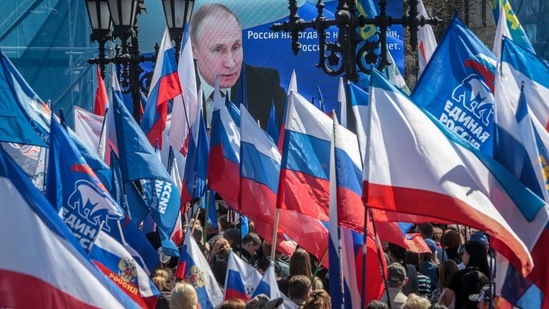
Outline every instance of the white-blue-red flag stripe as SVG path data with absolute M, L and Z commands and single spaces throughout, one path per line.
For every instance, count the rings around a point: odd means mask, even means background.
M 155 145 L 158 140 L 160 150 L 163 148 L 162 133 L 166 126 L 166 119 L 168 111 L 168 102 L 175 97 L 182 93 L 176 65 L 174 48 L 171 47 L 171 39 L 169 35 L 169 29 L 166 27 L 162 40 L 156 63 L 155 68 L 151 82 L 151 86 L 147 100 L 147 104 L 145 108 L 141 124 L 141 127 L 145 133 L 151 145 Z
M 188 27 L 185 27 L 183 35 L 182 45 L 177 69 L 182 91 L 182 96 L 176 96 L 173 101 L 172 120 L 169 137 L 169 143 L 175 150 L 186 156 L 188 145 L 191 124 L 201 105 L 201 101 L 197 100 L 202 97 L 198 95 L 197 88 L 196 76 L 192 51 L 192 45 L 189 34 Z
M 149 277 L 149 275 L 134 258 L 127 248 L 133 250 L 128 246 L 126 247 L 108 234 L 104 232 L 100 232 L 89 255 L 92 260 L 102 272 L 115 283 L 130 297 L 143 308 L 151 308 L 156 305 L 157 300 L 160 293 Z
M 548 146 L 549 134 L 541 124 L 531 113 L 528 105 L 541 104 L 531 100 L 540 100 L 539 96 L 526 96 L 525 86 L 521 87 L 519 99 L 512 91 L 516 90 L 515 75 L 503 74 L 496 74 L 495 109 L 496 113 L 495 130 L 497 138 L 494 147 L 494 158 L 508 168 L 524 185 L 541 198 L 548 202 L 546 165 L 549 160 Z M 549 286 L 546 279 L 549 275 L 547 260 L 543 255 L 544 240 L 549 237 L 548 223 L 549 219 L 549 208 L 546 204 L 541 207 L 530 207 L 527 203 L 518 205 L 514 213 L 509 211 L 510 223 L 516 228 L 517 234 L 525 243 L 531 252 L 534 262 L 534 269 L 527 278 L 522 277 L 511 268 L 508 269 L 506 261 L 498 260 L 497 268 L 498 272 L 496 285 L 505 299 L 517 306 L 531 308 L 543 308 L 549 300 L 545 296 L 549 294 Z M 504 45 L 504 53 L 513 42 L 506 39 Z M 529 89 L 529 94 L 534 89 Z
M 364 176 L 364 191 L 368 206 L 400 214 L 395 221 L 414 222 L 423 222 L 427 218 L 428 222 L 452 222 L 467 225 L 487 232 L 491 237 L 491 246 L 507 258 L 526 276 L 533 268 L 532 258 L 524 242 L 520 240 L 502 213 L 517 208 L 517 203 L 545 204 L 544 202 L 530 192 L 512 175 L 494 160 L 477 151 L 451 133 L 447 132 L 438 122 L 434 121 L 403 94 L 385 80 L 379 73 L 375 72 L 372 77 L 372 85 L 370 89 L 371 102 L 368 155 L 368 174 Z M 402 220 L 408 216 L 410 220 Z M 440 211 L 442 206 L 446 211 Z
M 247 302 L 253 294 L 255 289 L 258 285 L 262 277 L 260 273 L 254 267 L 243 260 L 232 251 L 229 254 L 227 262 L 227 271 L 225 283 L 225 291 L 224 298 L 225 300 L 234 298 L 243 300 L 243 301 Z
M 214 109 L 212 119 L 212 125 L 210 135 L 210 149 L 208 171 L 208 182 L 211 188 L 221 195 L 225 201 L 235 210 L 239 210 L 240 174 L 239 170 L 240 158 L 240 129 L 231 116 L 225 105 L 225 101 L 221 96 L 219 89 L 219 82 L 216 78 L 216 85 L 214 95 Z
M 185 240 L 181 249 L 179 262 L 176 272 L 176 277 L 185 281 L 193 285 L 197 293 L 199 302 L 200 308 L 216 308 L 223 300 L 223 294 L 219 287 L 207 261 L 192 235 L 191 230 L 188 230 L 185 236 Z

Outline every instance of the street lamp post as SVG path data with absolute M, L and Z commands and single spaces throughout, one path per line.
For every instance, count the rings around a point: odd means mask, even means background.
M 165 16 L 171 39 L 175 41 L 176 57 L 177 61 L 179 54 L 181 47 L 181 43 L 184 29 L 188 24 L 190 20 L 192 13 L 194 5 L 194 0 L 162 0 L 163 7 Z
M 114 64 L 117 68 L 118 79 L 124 93 L 131 93 L 134 119 L 139 123 L 141 119 L 141 91 L 147 91 L 147 85 L 145 85 L 141 76 L 142 70 L 140 63 L 147 61 L 156 61 L 156 55 L 150 57 L 140 56 L 137 23 L 137 16 L 146 9 L 144 5 L 144 0 L 86 0 L 86 5 L 92 28 L 91 40 L 99 43 L 98 57 L 88 59 L 89 64 L 96 64 L 100 66 L 102 76 L 105 77 L 105 68 L 107 64 Z M 194 0 L 162 0 L 166 19 L 172 37 L 176 44 L 176 54 L 179 52 L 184 24 L 191 16 Z M 120 47 L 115 47 L 115 56 L 107 56 L 105 52 L 105 43 L 115 39 L 120 39 Z M 154 47 L 158 53 L 158 44 Z
M 339 0 L 335 15 L 335 19 L 331 20 L 323 16 L 324 4 L 322 0 L 317 3 L 318 14 L 316 18 L 308 22 L 300 19 L 297 13 L 297 0 L 289 0 L 289 6 L 290 14 L 289 19 L 282 24 L 274 24 L 270 29 L 277 32 L 281 31 L 290 32 L 292 39 L 292 49 L 296 55 L 301 47 L 298 38 L 300 32 L 310 28 L 317 31 L 319 39 L 319 61 L 317 65 L 327 74 L 335 76 L 345 73 L 345 79 L 358 82 L 358 71 L 368 74 L 372 73 L 369 68 L 372 64 L 380 70 L 390 63 L 387 59 L 387 31 L 390 26 L 399 24 L 409 29 L 411 46 L 415 48 L 417 44 L 417 35 L 418 27 L 427 24 L 435 25 L 440 21 L 436 18 L 426 18 L 418 15 L 418 0 L 407 0 L 409 10 L 407 14 L 399 18 L 395 18 L 386 14 L 387 0 L 379 0 L 379 7 L 380 11 L 378 15 L 367 17 L 359 14 L 356 4 L 356 0 Z M 377 27 L 378 40 L 373 41 L 367 41 L 358 49 L 359 43 L 363 41 L 357 30 L 366 25 L 373 25 Z M 327 42 L 326 30 L 335 25 L 338 29 L 338 39 L 334 42 Z M 380 54 L 376 52 L 380 49 Z

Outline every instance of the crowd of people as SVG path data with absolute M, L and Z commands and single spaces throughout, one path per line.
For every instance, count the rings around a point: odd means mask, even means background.
M 416 309 L 439 308 L 494 308 L 498 300 L 493 298 L 492 280 L 491 261 L 487 236 L 478 230 L 467 237 L 455 226 L 437 226 L 428 223 L 416 225 L 411 232 L 421 233 L 431 253 L 416 253 L 389 242 L 383 246 L 387 266 L 386 279 L 386 288 L 380 300 L 370 302 L 366 308 L 403 308 Z M 193 235 L 209 264 L 219 287 L 223 290 L 227 272 L 228 257 L 231 251 L 262 274 L 265 272 L 271 261 L 271 245 L 254 232 L 253 221 L 249 226 L 250 232 L 242 238 L 240 229 L 225 214 L 220 216 L 218 228 L 212 228 L 211 224 L 204 227 L 204 219 L 191 220 Z M 274 263 L 279 289 L 296 308 L 331 308 L 328 272 L 315 257 L 302 248 L 298 246 L 290 257 L 276 251 Z M 173 260 L 164 264 L 152 274 L 152 280 L 161 292 L 156 308 L 197 308 L 198 300 L 193 286 L 184 282 L 175 282 L 174 273 L 178 261 Z M 264 294 L 246 301 L 239 299 L 227 299 L 218 308 L 279 308 L 284 299 L 270 299 Z

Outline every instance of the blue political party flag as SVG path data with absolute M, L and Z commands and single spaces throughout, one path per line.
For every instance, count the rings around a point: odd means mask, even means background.
M 0 51 L 0 87 L 5 90 L 0 93 L 0 138 L 2 141 L 15 143 L 36 145 L 45 147 L 46 144 L 38 133 L 33 127 L 31 121 L 22 108 L 20 100 L 26 99 L 31 100 L 36 99 L 32 96 L 28 96 L 24 89 L 30 89 L 26 83 L 21 86 L 20 81 L 25 82 L 20 78 L 14 76 L 20 76 L 19 73 L 4 53 Z
M 124 211 L 112 197 L 87 164 L 65 130 L 52 116 L 50 135 L 50 148 L 47 178 L 46 196 L 64 221 L 71 229 L 80 242 L 84 249 L 89 250 L 98 234 L 99 230 L 103 230 L 120 241 L 124 238 L 119 232 L 119 221 L 123 228 L 122 233 L 139 234 L 134 232 L 137 228 L 126 216 Z M 158 262 L 155 251 L 144 237 L 126 237 L 127 241 L 139 254 L 143 263 L 143 267 L 152 270 Z
M 412 94 L 413 100 L 423 107 L 443 124 L 458 135 L 467 140 L 475 147 L 490 155 L 492 154 L 493 144 L 493 103 L 494 75 L 496 59 L 490 50 L 456 17 L 450 25 L 419 80 Z
M 89 251 L 98 235 L 99 230 L 103 229 L 110 233 L 113 223 L 124 218 L 124 212 L 113 199 L 83 158 L 79 151 L 68 135 L 66 131 L 57 121 L 55 117 L 51 117 L 50 136 L 50 145 L 47 176 L 46 196 L 65 223 L 70 227 L 84 249 Z
M 13 308 L 36 307 L 37 304 L 48 307 L 101 308 L 138 308 L 137 304 L 128 297 L 93 265 L 79 242 L 51 205 L 10 157 L 0 148 L 0 180 L 1 186 L 0 197 L 11 202 L 1 204 L 0 208 L 3 214 L 0 218 L 0 243 L 4 251 L 11 254 L 0 254 L 0 276 L 3 282 L 0 297 L 3 306 Z M 30 284 L 32 289 L 27 288 Z

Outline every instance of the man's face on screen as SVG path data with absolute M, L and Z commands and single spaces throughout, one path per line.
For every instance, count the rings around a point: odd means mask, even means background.
M 219 74 L 220 82 L 220 88 L 229 88 L 235 85 L 240 75 L 241 67 L 243 59 L 242 40 L 242 34 L 240 26 L 235 18 L 228 14 L 219 13 L 211 15 L 205 18 L 201 24 L 198 33 L 198 37 L 193 45 L 194 55 L 197 61 L 197 66 L 200 73 L 206 82 L 212 86 L 215 86 L 215 77 Z

